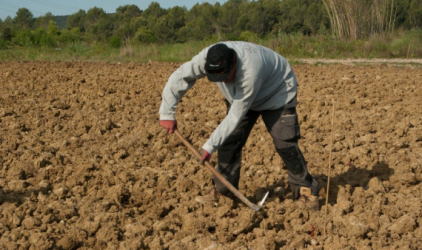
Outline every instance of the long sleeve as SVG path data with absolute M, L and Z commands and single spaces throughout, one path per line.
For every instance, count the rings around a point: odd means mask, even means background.
M 257 72 L 253 70 L 249 70 L 246 75 L 240 76 L 237 77 L 243 79 L 234 83 L 225 84 L 229 91 L 233 93 L 231 105 L 230 109 L 227 115 L 219 125 L 214 131 L 208 141 L 203 145 L 203 149 L 209 152 L 209 153 L 213 153 L 229 136 L 231 134 L 250 108 L 260 88 L 262 83 L 262 79 L 258 78 Z
M 196 81 L 196 80 L 205 76 L 204 66 L 205 62 L 205 50 L 203 50 L 190 61 L 183 64 L 170 76 L 163 90 L 162 97 L 162 102 L 159 111 L 160 116 L 160 120 L 175 120 L 175 115 L 177 106 L 179 101 L 190 88 L 192 88 Z
M 203 146 L 203 149 L 211 153 L 217 150 L 231 134 L 249 110 L 253 110 L 257 111 L 278 109 L 283 106 L 296 96 L 297 88 L 297 84 L 295 75 L 287 60 L 280 55 L 269 49 L 255 44 L 243 42 L 224 42 L 227 46 L 235 51 L 237 59 L 236 64 L 236 74 L 232 82 L 228 83 L 220 82 L 215 83 L 231 106 L 227 115 L 215 130 Z M 163 91 L 161 107 L 159 111 L 160 115 L 160 120 L 175 120 L 175 115 L 178 102 L 189 89 L 193 87 L 197 79 L 204 77 L 206 73 L 204 69 L 206 59 L 206 55 L 210 46 L 202 51 L 190 61 L 185 63 L 171 75 Z

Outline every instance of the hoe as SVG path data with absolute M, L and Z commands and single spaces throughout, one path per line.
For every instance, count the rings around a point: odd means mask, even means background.
M 209 162 L 205 161 L 204 163 L 207 168 L 229 189 L 232 193 L 248 206 L 252 209 L 258 212 L 263 205 L 269 193 L 269 192 L 266 193 L 264 197 L 259 204 L 255 204 L 251 202 L 241 193 L 229 182 L 214 168 L 213 168 Z M 177 131 L 179 130 L 175 130 L 174 132 L 179 138 L 182 142 L 198 159 L 198 161 L 201 157 L 201 154 Z

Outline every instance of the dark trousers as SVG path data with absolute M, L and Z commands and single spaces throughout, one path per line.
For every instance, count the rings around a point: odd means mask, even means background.
M 318 195 L 318 183 L 308 172 L 305 159 L 298 145 L 298 140 L 300 137 L 300 130 L 296 108 L 297 102 L 296 97 L 282 108 L 275 110 L 255 111 L 249 110 L 237 127 L 218 150 L 218 164 L 217 169 L 232 185 L 238 189 L 240 174 L 242 149 L 245 144 L 250 133 L 259 116 L 262 116 L 263 120 L 268 131 L 271 134 L 276 150 L 287 167 L 289 184 L 295 198 L 297 199 L 300 195 L 299 191 L 300 187 L 310 187 L 313 195 Z M 214 176 L 213 180 L 216 186 L 218 192 L 224 195 L 232 196 L 231 192 Z M 230 103 L 226 102 L 228 111 L 230 108 Z

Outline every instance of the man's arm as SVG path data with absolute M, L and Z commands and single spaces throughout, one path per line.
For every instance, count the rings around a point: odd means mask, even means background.
M 160 120 L 175 120 L 175 115 L 177 106 L 179 101 L 190 88 L 192 88 L 197 79 L 201 78 L 205 76 L 204 66 L 205 62 L 205 51 L 203 50 L 190 61 L 183 64 L 170 76 L 163 90 L 162 97 L 162 102 L 159 111 L 160 116 Z
M 249 109 L 257 94 L 262 84 L 262 79 L 256 78 L 256 74 L 250 74 L 240 83 L 235 85 L 235 89 L 236 93 L 233 99 L 233 102 L 227 115 L 219 125 L 214 131 L 208 141 L 203 145 L 203 149 L 211 154 L 216 151 L 221 144 L 225 141 L 234 130 L 245 115 Z

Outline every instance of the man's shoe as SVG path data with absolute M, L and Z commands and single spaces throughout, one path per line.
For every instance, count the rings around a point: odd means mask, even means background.
M 218 201 L 219 199 L 219 194 L 216 189 L 214 189 L 209 192 L 209 193 L 202 196 L 196 196 L 194 200 L 200 203 L 213 203 Z
M 312 195 L 311 190 L 310 188 L 304 187 L 300 187 L 300 196 L 298 201 L 302 207 L 303 206 L 309 210 L 318 211 L 319 209 L 319 203 L 318 196 Z

